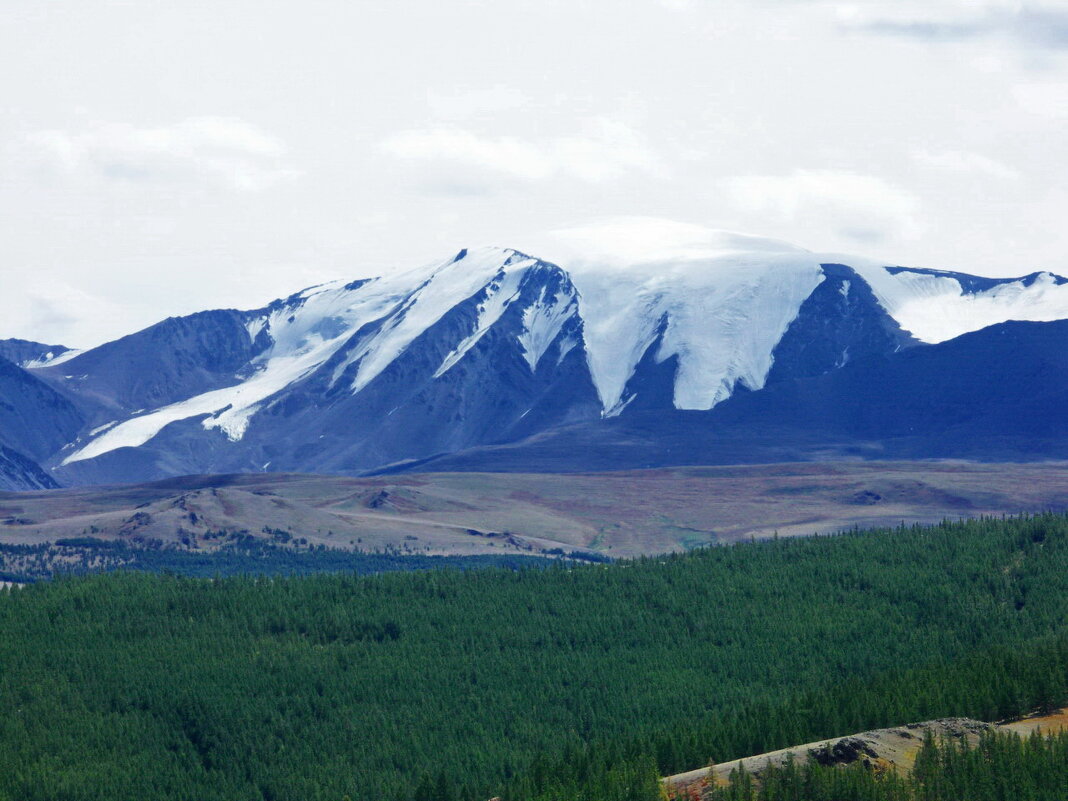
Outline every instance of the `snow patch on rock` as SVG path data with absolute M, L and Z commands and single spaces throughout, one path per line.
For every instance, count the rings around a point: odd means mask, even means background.
M 880 303 L 899 324 L 920 340 L 929 343 L 943 342 L 966 333 L 1011 320 L 1046 322 L 1068 318 L 1068 284 L 1047 272 L 1040 273 L 1031 281 L 1006 279 L 989 288 L 968 292 L 952 274 L 901 270 L 891 271 L 871 260 L 839 256 L 826 258 L 850 265 L 869 284 Z
M 556 340 L 567 321 L 578 313 L 578 300 L 575 294 L 571 292 L 559 291 L 547 299 L 547 289 L 543 287 L 537 301 L 524 310 L 523 319 L 524 330 L 517 338 L 523 349 L 523 355 L 532 372 L 536 371 L 542 357 Z M 560 360 L 578 344 L 577 340 L 569 338 L 561 344 Z

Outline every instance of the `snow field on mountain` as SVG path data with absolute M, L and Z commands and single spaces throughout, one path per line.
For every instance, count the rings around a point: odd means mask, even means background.
M 352 383 L 352 392 L 359 392 L 388 366 L 420 335 L 457 305 L 484 289 L 502 269 L 507 269 L 506 274 L 517 272 L 535 262 L 503 249 L 486 247 L 472 250 L 455 259 L 433 267 L 429 271 L 425 268 L 378 279 L 367 285 L 367 290 L 383 294 L 402 305 L 375 334 L 348 356 L 338 375 L 349 365 L 359 362 L 356 375 Z
M 708 409 L 729 397 L 737 381 L 754 390 L 761 388 L 772 365 L 772 352 L 802 304 L 824 277 L 812 255 L 799 250 L 748 252 L 727 248 L 691 254 L 674 260 L 621 264 L 616 262 L 586 263 L 572 267 L 573 279 L 578 289 L 590 366 L 606 415 L 618 414 L 627 400 L 623 398 L 625 386 L 645 351 L 655 340 L 662 319 L 667 324 L 656 358 L 659 363 L 673 356 L 679 357 L 673 405 L 681 409 Z
M 113 427 L 64 459 L 63 464 L 89 459 L 119 448 L 142 446 L 171 423 L 199 416 L 211 415 L 202 422 L 206 429 L 218 428 L 232 440 L 239 440 L 246 430 L 249 420 L 264 400 L 306 375 L 327 360 L 346 341 L 350 320 L 374 311 L 374 303 L 351 303 L 351 294 L 338 287 L 329 286 L 317 289 L 292 304 L 283 306 L 249 324 L 250 340 L 265 327 L 275 341 L 270 349 L 252 361 L 253 374 L 234 386 L 217 389 L 130 419 Z
M 985 291 L 967 292 L 951 274 L 935 275 L 907 270 L 893 273 L 877 262 L 854 257 L 826 256 L 821 260 L 847 263 L 869 284 L 880 303 L 897 322 L 921 341 L 929 343 L 943 342 L 966 333 L 1011 320 L 1045 322 L 1068 318 L 1068 283 L 1059 283 L 1051 273 L 1043 272 L 1027 287 L 1022 280 L 1007 280 Z
M 252 416 L 268 398 L 305 377 L 329 360 L 364 324 L 387 318 L 381 327 L 353 350 L 335 372 L 335 380 L 350 364 L 359 361 L 352 388 L 357 393 L 396 358 L 420 334 L 459 303 L 481 290 L 507 265 L 506 279 L 514 284 L 524 267 L 537 263 L 532 259 L 515 260 L 511 251 L 483 248 L 451 261 L 368 282 L 349 290 L 341 281 L 306 290 L 262 317 L 254 318 L 246 325 L 251 341 L 265 328 L 273 340 L 272 347 L 252 361 L 253 374 L 238 384 L 202 394 L 117 424 L 64 459 L 63 464 L 89 459 L 120 448 L 142 446 L 171 423 L 209 414 L 202 424 L 207 429 L 219 428 L 231 441 L 241 440 Z M 494 293 L 506 302 L 507 294 Z

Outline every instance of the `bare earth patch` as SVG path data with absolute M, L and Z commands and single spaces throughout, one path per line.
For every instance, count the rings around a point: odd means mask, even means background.
M 812 761 L 828 766 L 861 763 L 875 770 L 894 770 L 908 774 L 912 769 L 926 734 L 929 730 L 936 738 L 963 741 L 975 746 L 983 732 L 997 730 L 1014 732 L 1025 737 L 1036 731 L 1048 734 L 1068 730 L 1068 709 L 1062 709 L 1050 715 L 1029 717 L 1022 720 L 1000 725 L 963 718 L 948 718 L 865 732 L 806 744 L 697 769 L 663 778 L 664 785 L 673 793 L 699 794 L 701 789 L 711 785 L 727 787 L 731 773 L 741 768 L 757 778 L 770 766 L 783 766 L 789 758 L 800 764 Z

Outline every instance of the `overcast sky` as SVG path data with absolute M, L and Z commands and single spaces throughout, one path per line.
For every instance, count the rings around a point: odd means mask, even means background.
M 943 0 L 839 3 L 814 0 L 382 0 L 1 0 L 0 7 L 0 334 L 85 347 L 170 316 L 213 307 L 253 307 L 311 284 L 411 267 L 481 243 L 553 250 L 549 232 L 635 214 L 780 238 L 811 249 L 869 255 L 893 263 L 1003 275 L 1046 269 L 1068 273 L 1068 2 L 1042 4 Z

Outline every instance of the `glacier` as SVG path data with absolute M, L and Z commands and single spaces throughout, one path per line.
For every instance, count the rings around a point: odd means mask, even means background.
M 667 322 L 655 360 L 662 362 L 674 355 L 679 358 L 673 403 L 680 409 L 709 409 L 729 396 L 738 382 L 753 390 L 760 389 L 771 366 L 771 353 L 802 303 L 822 280 L 819 263 L 811 254 L 794 248 L 742 250 L 735 241 L 723 241 L 716 247 L 689 252 L 670 260 L 583 262 L 567 266 L 578 289 L 592 375 L 608 417 L 622 411 L 624 388 L 640 359 L 657 338 L 661 321 Z

